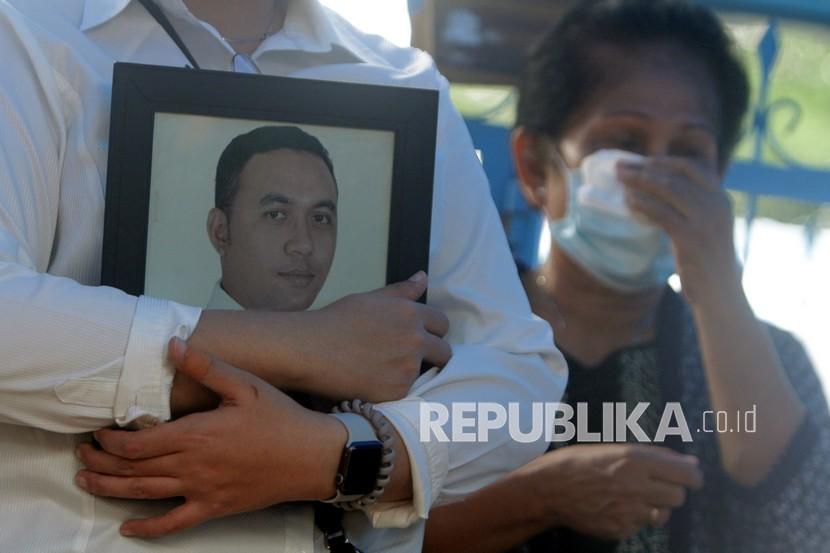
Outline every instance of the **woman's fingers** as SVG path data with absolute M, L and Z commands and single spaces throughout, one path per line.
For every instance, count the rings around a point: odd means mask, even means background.
M 700 489 L 703 484 L 703 476 L 696 458 L 679 454 L 672 451 L 665 451 L 659 448 L 654 449 L 646 460 L 646 467 L 649 477 L 654 480 L 695 490 Z
M 640 190 L 627 190 L 626 197 L 627 204 L 632 211 L 640 214 L 653 224 L 663 229 L 672 236 L 684 232 L 687 224 L 686 218 L 669 204 L 656 197 L 640 191 Z
M 671 509 L 657 507 L 653 507 L 649 510 L 648 521 L 648 525 L 657 528 L 665 526 L 669 521 L 671 514 Z
M 652 480 L 645 486 L 646 496 L 646 502 L 653 506 L 663 508 L 676 508 L 680 507 L 685 503 L 687 494 L 685 487 L 679 485 L 657 480 Z
M 684 176 L 692 183 L 697 185 L 701 188 L 708 190 L 716 190 L 720 189 L 721 178 L 712 169 L 708 168 L 693 160 L 680 157 L 672 157 L 665 156 L 653 158 L 652 163 L 657 168 L 662 168 L 675 174 Z
M 693 161 L 681 158 L 658 157 L 641 164 L 621 162 L 618 168 L 618 176 L 629 191 L 638 191 L 646 195 L 656 198 L 669 205 L 685 219 L 692 221 L 699 217 L 701 208 L 706 202 L 707 194 L 720 193 L 718 176 Z
M 623 501 L 616 501 L 609 513 L 599 515 L 607 518 L 597 526 L 597 531 L 588 532 L 607 539 L 620 540 L 628 539 L 647 527 L 660 527 L 668 523 L 672 510 L 653 506 L 633 498 Z
M 657 199 L 671 207 L 684 219 L 691 217 L 695 211 L 691 201 L 693 191 L 689 189 L 693 186 L 687 180 L 649 162 L 638 164 L 621 162 L 618 169 L 618 176 L 626 187 L 627 192 L 638 192 L 643 195 Z

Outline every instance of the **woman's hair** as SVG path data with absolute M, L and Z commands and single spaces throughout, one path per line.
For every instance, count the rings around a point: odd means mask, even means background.
M 710 9 L 679 0 L 594 0 L 581 3 L 544 35 L 531 51 L 523 72 L 519 89 L 519 101 L 516 125 L 545 135 L 557 141 L 561 139 L 568 126 L 600 89 L 614 79 L 624 78 L 623 67 L 610 68 L 599 63 L 596 48 L 609 46 L 621 50 L 664 45 L 679 46 L 690 58 L 702 62 L 713 82 L 717 105 L 718 143 L 720 161 L 725 165 L 740 138 L 742 123 L 749 104 L 749 87 L 747 75 L 733 49 L 733 44 L 717 17 Z

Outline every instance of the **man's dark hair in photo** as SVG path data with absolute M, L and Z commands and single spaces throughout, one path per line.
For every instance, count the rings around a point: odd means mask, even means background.
M 331 173 L 336 183 L 333 166 L 329 153 L 318 139 L 295 126 L 263 126 L 236 137 L 226 146 L 219 159 L 217 166 L 215 184 L 215 206 L 228 214 L 238 191 L 239 177 L 246 164 L 255 155 L 283 149 L 308 152 L 321 158 Z

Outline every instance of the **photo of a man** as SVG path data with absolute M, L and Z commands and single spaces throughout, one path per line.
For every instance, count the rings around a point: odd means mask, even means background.
M 221 278 L 216 284 L 207 307 L 214 309 L 254 309 L 276 311 L 293 311 L 309 309 L 326 281 L 336 251 L 338 187 L 329 153 L 318 139 L 295 126 L 263 126 L 234 138 L 224 149 L 217 163 L 214 206 L 207 216 L 207 236 L 220 258 Z

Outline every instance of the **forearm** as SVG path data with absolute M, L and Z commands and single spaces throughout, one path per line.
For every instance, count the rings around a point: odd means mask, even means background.
M 302 365 L 299 361 L 306 343 L 299 329 L 304 326 L 309 313 L 301 312 L 228 311 L 204 311 L 188 343 L 196 349 L 210 354 L 232 365 L 256 375 L 283 391 L 300 389 L 307 380 L 293 368 Z
M 375 402 L 391 401 L 404 397 L 417 377 L 423 360 L 443 367 L 452 355 L 450 346 L 439 338 L 446 334 L 449 323 L 438 310 L 419 305 L 414 301 L 426 291 L 427 280 L 422 273 L 419 277 L 396 283 L 376 291 L 349 295 L 318 310 L 283 312 L 248 311 L 205 311 L 189 341 L 191 345 L 259 377 L 283 391 L 300 392 L 331 401 L 358 399 Z
M 552 523 L 538 514 L 532 502 L 533 495 L 526 490 L 525 477 L 514 473 L 457 502 L 434 508 L 431 512 L 427 523 L 423 552 L 428 553 L 459 553 L 466 552 L 489 553 L 500 553 L 518 545 L 545 530 Z
M 297 345 L 290 343 L 292 336 L 290 327 L 296 328 L 299 321 L 296 313 L 241 311 L 204 311 L 194 331 L 188 340 L 189 344 L 230 364 L 258 376 L 281 390 L 288 391 L 301 387 L 300 380 L 292 371 L 291 356 Z M 174 378 L 170 401 L 172 416 L 177 417 L 194 412 L 215 408 L 219 400 L 215 394 L 182 373 L 177 373 Z
M 767 331 L 754 315 L 740 285 L 721 286 L 720 291 L 695 303 L 694 311 L 713 410 L 728 412 L 730 429 L 736 429 L 743 421 L 742 415 L 755 409 L 757 416 L 757 432 L 727 432 L 718 434 L 724 468 L 739 483 L 750 486 L 760 483 L 773 467 L 782 454 L 805 416 L 805 408 L 787 377 Z

